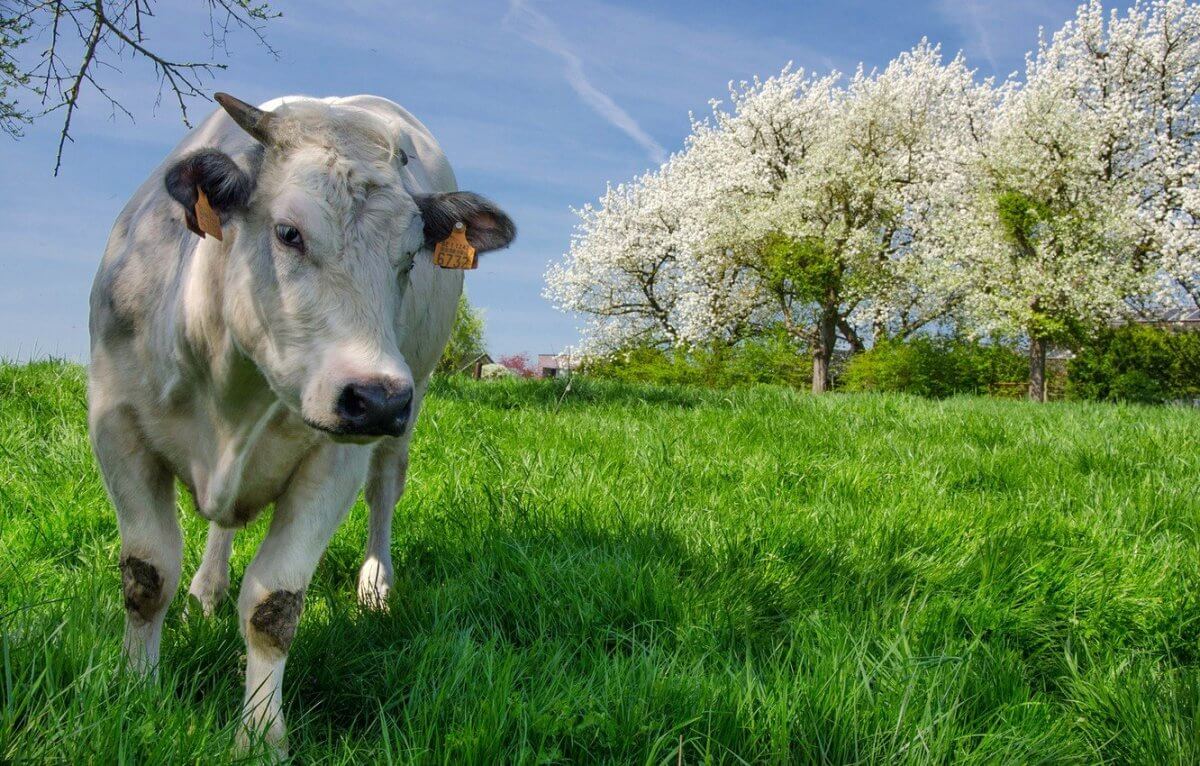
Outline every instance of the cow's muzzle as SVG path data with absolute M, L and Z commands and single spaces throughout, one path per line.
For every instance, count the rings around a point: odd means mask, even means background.
M 412 411 L 413 385 L 391 380 L 349 382 L 342 390 L 336 403 L 335 412 L 338 419 L 336 433 L 343 435 L 362 436 L 400 436 L 408 425 Z

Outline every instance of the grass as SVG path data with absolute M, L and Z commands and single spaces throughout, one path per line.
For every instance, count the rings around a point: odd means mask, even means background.
M 1036 405 L 965 398 L 936 402 L 898 396 L 838 395 L 817 398 L 773 388 L 722 392 L 581 382 L 564 398 L 552 382 L 438 382 L 418 427 L 408 492 L 399 506 L 393 546 L 399 578 L 390 615 L 365 614 L 353 601 L 367 514 L 360 503 L 334 540 L 315 577 L 284 682 L 292 755 L 299 762 L 562 763 L 699 763 L 1200 763 L 1200 450 L 1200 411 L 1088 404 Z M 121 620 L 116 527 L 86 442 L 84 372 L 74 365 L 0 365 L 0 761 L 113 762 L 209 762 L 228 758 L 241 697 L 241 643 L 229 602 L 211 621 L 183 622 L 177 597 L 165 630 L 162 676 L 156 686 L 123 675 L 118 661 Z M 186 539 L 184 583 L 198 565 L 204 526 L 181 499 Z M 261 520 L 239 537 L 234 562 L 234 588 L 263 531 Z

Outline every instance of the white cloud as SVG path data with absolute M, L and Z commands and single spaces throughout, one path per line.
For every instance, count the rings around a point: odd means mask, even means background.
M 623 132 L 646 150 L 650 159 L 657 163 L 663 162 L 667 155 L 666 150 L 640 127 L 637 121 L 623 109 L 608 95 L 593 85 L 584 72 L 581 59 L 568 44 L 555 24 L 526 0 L 510 0 L 509 12 L 505 19 L 506 25 L 517 30 L 527 41 L 561 58 L 564 65 L 563 73 L 569 85 L 583 101 L 605 120 Z

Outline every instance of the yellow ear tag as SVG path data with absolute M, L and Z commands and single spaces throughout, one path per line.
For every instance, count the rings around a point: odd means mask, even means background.
M 433 255 L 435 264 L 443 268 L 464 270 L 477 268 L 477 263 L 475 259 L 475 250 L 467 240 L 465 225 L 461 222 L 457 222 L 449 236 L 436 245 Z
M 197 186 L 197 200 L 195 206 L 195 215 L 199 229 L 204 233 L 212 236 L 220 242 L 223 238 L 220 217 L 211 206 L 205 194 L 201 188 Z

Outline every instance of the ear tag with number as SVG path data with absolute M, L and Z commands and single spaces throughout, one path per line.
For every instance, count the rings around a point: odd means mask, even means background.
M 461 222 L 457 222 L 449 236 L 437 244 L 433 254 L 434 262 L 442 268 L 463 270 L 477 268 L 477 263 L 475 257 L 475 250 L 467 240 L 465 225 Z
M 195 215 L 198 226 L 201 232 L 212 236 L 219 241 L 223 240 L 223 236 L 220 218 L 209 202 L 203 190 L 197 186 L 197 200 L 195 206 Z

